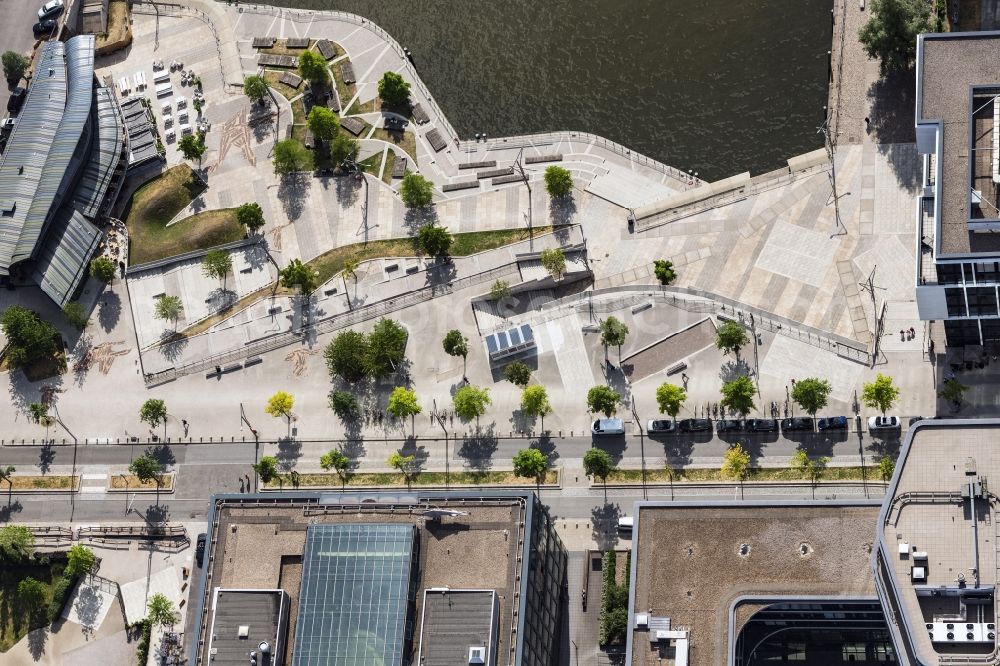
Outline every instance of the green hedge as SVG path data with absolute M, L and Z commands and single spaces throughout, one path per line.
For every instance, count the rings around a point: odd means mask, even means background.
M 602 563 L 603 579 L 601 605 L 599 619 L 599 645 L 608 645 L 622 642 L 627 634 L 630 558 L 626 562 L 625 578 L 623 585 L 618 585 L 616 581 L 617 554 L 612 549 L 604 554 Z
M 78 578 L 64 573 L 53 586 L 52 597 L 48 607 L 48 616 L 49 622 L 54 622 L 59 618 Z
M 137 653 L 138 663 L 142 666 L 147 663 L 151 636 L 152 622 L 147 618 L 128 626 L 130 630 L 141 630 L 140 640 L 137 645 Z

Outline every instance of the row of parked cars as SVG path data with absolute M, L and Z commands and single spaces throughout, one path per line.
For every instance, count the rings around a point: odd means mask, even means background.
M 708 432 L 725 433 L 750 432 L 790 432 L 813 431 L 813 419 L 806 417 L 795 417 L 783 419 L 725 419 L 716 421 L 706 418 L 691 418 L 678 421 L 671 419 L 654 419 L 647 422 L 647 432 L 652 435 L 681 432 L 688 433 Z M 596 419 L 592 426 L 592 434 L 597 435 L 625 435 L 624 421 L 618 418 Z M 877 416 L 869 418 L 867 423 L 870 431 L 885 431 L 899 429 L 901 424 L 899 418 L 894 416 Z M 834 430 L 846 430 L 850 424 L 847 416 L 832 416 L 816 419 L 816 428 L 821 431 Z

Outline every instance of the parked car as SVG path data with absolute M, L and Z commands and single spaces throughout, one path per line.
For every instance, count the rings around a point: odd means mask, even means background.
M 592 433 L 595 435 L 623 435 L 625 432 L 623 420 L 618 418 L 607 418 L 595 420 L 592 426 Z
M 794 417 L 781 420 L 781 431 L 812 431 L 813 428 L 811 419 L 806 417 Z
M 203 565 L 204 554 L 207 537 L 207 533 L 202 533 L 198 535 L 196 543 L 196 550 L 195 554 L 198 567 L 201 568 Z
M 33 32 L 36 37 L 50 34 L 56 28 L 56 21 L 53 19 L 45 19 L 33 25 Z
M 819 419 L 817 423 L 818 429 L 822 431 L 836 429 L 848 429 L 848 419 L 844 416 L 835 416 L 833 417 L 827 417 Z
M 64 9 L 64 0 L 50 0 L 50 2 L 45 3 L 38 11 L 38 16 L 39 20 L 56 17 Z
M 724 419 L 716 422 L 716 430 L 718 433 L 729 432 L 737 432 L 745 430 L 745 424 L 742 420 L 730 419 Z
M 679 430 L 686 432 L 691 432 L 712 431 L 712 423 L 710 419 L 700 418 L 702 419 L 697 418 L 693 419 L 685 419 L 679 422 Z
M 5 135 L 10 133 L 13 129 L 16 123 L 16 119 L 9 117 L 5 117 L 0 124 L 0 135 Z
M 16 87 L 11 93 L 10 97 L 7 104 L 7 111 L 11 113 L 17 113 L 23 104 L 26 96 L 26 89 L 22 87 Z
M 755 432 L 773 432 L 778 430 L 778 421 L 775 419 L 750 419 L 746 422 L 748 430 Z
M 651 434 L 658 434 L 674 432 L 677 430 L 677 426 L 674 420 L 670 419 L 657 419 L 655 420 L 649 420 L 647 424 L 647 432 Z
M 618 519 L 618 531 L 624 532 L 631 533 L 633 529 L 634 525 L 634 518 L 630 516 L 624 516 Z
M 900 429 L 901 425 L 899 418 L 894 416 L 874 416 L 868 418 L 868 425 L 869 431 L 874 431 L 895 430 Z

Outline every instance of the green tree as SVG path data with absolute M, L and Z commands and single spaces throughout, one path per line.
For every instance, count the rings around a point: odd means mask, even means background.
M 146 484 L 151 481 L 155 482 L 158 490 L 160 486 L 164 466 L 155 458 L 147 452 L 141 455 L 133 459 L 129 466 L 129 472 L 137 478 L 142 484 Z
M 527 386 L 531 378 L 531 370 L 527 365 L 519 361 L 513 361 L 506 366 L 504 370 L 504 378 L 511 383 L 521 387 Z
M 238 223 L 247 227 L 251 232 L 255 232 L 265 225 L 265 220 L 262 209 L 257 202 L 248 202 L 239 206 L 236 210 L 236 219 Z
M 606 417 L 610 418 L 616 411 L 621 398 L 620 394 L 609 387 L 604 385 L 593 386 L 588 392 L 587 397 L 587 404 L 590 411 L 594 413 L 603 413 Z
M 8 485 L 8 506 L 12 495 L 13 475 L 16 471 L 16 467 L 9 465 L 0 467 L 0 482 L 6 482 Z
M 618 606 L 611 609 L 607 614 L 603 626 L 605 630 L 608 644 L 620 643 L 627 636 L 628 622 L 628 607 Z
M 879 410 L 884 416 L 887 411 L 892 408 L 899 396 L 900 391 L 894 384 L 892 378 L 878 373 L 874 382 L 863 384 L 862 401 L 867 407 Z
M 226 276 L 232 271 L 233 264 L 230 254 L 223 250 L 211 250 L 204 256 L 202 269 L 205 276 L 221 280 L 224 288 Z
M 65 574 L 75 578 L 81 575 L 90 573 L 93 569 L 96 563 L 96 556 L 92 550 L 86 546 L 81 544 L 77 544 L 72 546 L 68 552 L 68 559 Z
M 252 75 L 245 78 L 243 84 L 243 92 L 253 103 L 258 103 L 264 100 L 269 94 L 268 86 L 265 80 L 261 76 Z
M 155 626 L 170 626 L 175 624 L 179 619 L 179 615 L 175 609 L 173 604 L 166 596 L 161 593 L 156 593 L 151 596 L 147 603 L 147 619 Z
M 278 391 L 270 397 L 265 407 L 265 412 L 275 418 L 286 418 L 288 423 L 288 435 L 291 436 L 291 424 L 293 416 L 293 411 L 294 399 L 293 395 L 283 391 Z
M 31 557 L 34 552 L 35 541 L 32 533 L 26 526 L 9 524 L 0 528 L 0 560 L 9 564 L 21 562 Z M 10 480 L 0 475 L 0 479 Z
M 265 485 L 269 483 L 273 480 L 278 477 L 279 464 L 277 458 L 273 456 L 262 456 L 258 462 L 251 465 L 256 474 Z
M 109 257 L 101 256 L 92 260 L 90 264 L 90 273 L 92 277 L 105 284 L 111 283 L 116 274 L 117 270 L 113 261 Z
M 753 397 L 756 391 L 753 383 L 747 376 L 741 376 L 723 384 L 721 391 L 722 397 L 721 404 L 727 409 L 734 413 L 739 413 L 744 417 L 755 408 Z
M 573 184 L 573 180 L 570 171 L 562 167 L 553 165 L 548 167 L 544 173 L 544 178 L 546 190 L 551 197 L 564 197 L 572 192 Z
M 342 482 L 342 489 L 346 483 L 350 462 L 349 458 L 339 449 L 332 449 L 320 457 L 320 466 L 327 471 L 334 469 Z
M 45 606 L 46 591 L 44 584 L 30 576 L 21 580 L 17 586 L 17 596 L 16 600 L 18 607 L 24 611 L 28 616 L 33 617 Z
M 815 418 L 816 412 L 825 407 L 832 388 L 829 382 L 818 378 L 806 378 L 796 382 L 791 392 L 792 399 L 805 411 Z
M 548 469 L 549 463 L 548 459 L 540 450 L 533 448 L 519 450 L 512 459 L 513 465 L 513 470 L 515 475 L 521 477 L 534 479 L 538 488 L 544 479 Z
M 895 70 L 906 70 L 915 59 L 917 35 L 931 31 L 931 24 L 928 5 L 925 0 L 872 0 L 870 4 L 869 18 L 858 34 L 858 39 L 868 56 L 879 60 L 881 74 L 884 76 Z
M 550 274 L 555 280 L 559 280 L 564 274 L 566 270 L 566 265 L 565 254 L 561 248 L 544 249 L 540 254 L 539 258 L 542 265 Z
M 411 417 L 411 432 L 413 432 L 415 426 L 414 421 L 415 415 L 422 412 L 422 408 L 417 399 L 415 391 L 401 386 L 396 386 L 390 396 L 387 408 L 388 413 L 395 418 L 400 419 Z
M 321 54 L 314 51 L 305 50 L 299 57 L 298 70 L 301 76 L 312 83 L 323 83 L 327 81 L 329 76 L 329 72 L 326 61 Z
M 544 431 L 544 417 L 552 411 L 552 407 L 547 395 L 546 389 L 543 386 L 537 385 L 525 387 L 522 392 L 521 401 L 521 409 L 524 414 L 531 417 L 540 417 L 542 420 L 542 427 Z
M 485 413 L 487 408 L 492 404 L 488 388 L 474 386 L 470 384 L 466 384 L 457 390 L 453 397 L 453 403 L 456 415 L 466 422 L 476 418 L 478 429 L 479 418 Z
M 415 455 L 404 455 L 398 451 L 394 451 L 390 456 L 387 461 L 390 467 L 398 470 L 403 475 L 408 487 L 411 483 L 412 477 L 416 475 L 419 471 L 416 461 Z
M 940 397 L 956 405 L 956 407 L 961 405 L 965 392 L 970 388 L 962 384 L 955 379 L 947 379 L 942 388 L 938 393 Z
M 433 223 L 429 223 L 420 227 L 417 236 L 417 243 L 419 248 L 425 253 L 431 256 L 438 257 L 446 257 L 448 254 L 453 241 L 453 237 L 445 227 L 439 226 Z
M 330 392 L 329 399 L 329 405 L 332 411 L 345 423 L 356 421 L 360 415 L 360 407 L 356 397 L 352 392 L 341 390 Z
M 206 150 L 206 146 L 204 142 L 204 135 L 200 132 L 197 133 L 185 135 L 178 141 L 178 147 L 185 159 L 192 160 L 197 160 L 200 166 L 202 158 Z
M 508 298 L 511 296 L 511 289 L 509 284 L 507 281 L 498 279 L 492 284 L 489 296 L 492 301 L 499 302 Z
M 161 296 L 156 300 L 154 308 L 154 317 L 166 321 L 172 321 L 176 332 L 177 321 L 184 311 L 183 304 L 179 296 L 165 294 Z
M 600 478 L 604 486 L 605 500 L 607 502 L 606 487 L 606 479 L 616 468 L 613 460 L 610 455 L 602 449 L 596 448 L 591 448 L 585 454 L 583 460 L 584 469 L 586 474 L 596 479 Z
M 55 420 L 49 415 L 49 405 L 43 402 L 32 402 L 29 406 L 29 412 L 32 420 L 37 423 L 47 428 L 54 424 Z
M 334 165 L 339 166 L 350 160 L 355 159 L 360 149 L 360 142 L 343 132 L 339 132 L 331 141 L 329 145 L 329 152 L 331 161 Z
M 69 301 L 63 308 L 64 315 L 69 323 L 82 331 L 86 326 L 88 322 L 88 314 L 82 304 L 78 301 Z
M 667 260 L 654 260 L 654 274 L 662 286 L 663 285 L 670 285 L 676 278 L 676 273 L 673 263 Z
M 30 65 L 30 60 L 22 54 L 14 51 L 9 50 L 4 52 L 0 58 L 2 61 L 3 70 L 5 78 L 9 83 L 16 83 L 22 78 Z
M 732 321 L 727 321 L 718 327 L 715 344 L 717 348 L 721 350 L 725 353 L 734 353 L 738 363 L 740 359 L 740 349 L 750 342 L 750 338 L 745 328 L 736 322 Z
M 376 324 L 367 338 L 368 342 L 368 352 L 365 359 L 367 373 L 376 378 L 386 377 L 398 371 L 405 359 L 405 352 L 408 336 L 406 329 L 392 319 L 382 318 Z
M 400 195 L 405 205 L 410 208 L 418 208 L 427 206 L 431 204 L 433 197 L 433 187 L 432 183 L 421 175 L 416 173 L 407 173 L 402 180 L 400 187 Z
M 396 72 L 386 71 L 378 83 L 378 95 L 388 107 L 404 107 L 409 105 L 410 89 L 410 84 L 404 80 L 402 76 Z
M 328 344 L 324 352 L 324 356 L 329 370 L 332 375 L 339 376 L 346 381 L 354 383 L 362 379 L 366 373 L 366 366 L 365 359 L 368 354 L 368 340 L 366 336 L 356 331 L 350 330 L 344 330 L 336 335 L 334 339 Z
M 797 450 L 793 455 L 790 462 L 791 467 L 810 479 L 813 499 L 815 499 L 815 486 L 823 474 L 827 466 L 830 461 L 830 457 L 822 457 L 811 459 L 805 451 L 801 450 Z
M 463 359 L 463 378 L 465 377 L 466 371 L 466 362 L 469 349 L 468 344 L 468 340 L 458 329 L 451 329 L 446 335 L 443 340 L 443 349 L 449 355 L 455 357 L 461 356 Z
M 36 313 L 21 306 L 14 305 L 7 308 L 0 317 L 0 326 L 7 338 L 8 347 L 5 355 L 10 367 L 22 367 L 38 359 L 52 356 L 58 349 L 59 334 L 53 325 L 40 319 Z
M 614 346 L 618 347 L 619 364 L 621 364 L 621 347 L 624 343 L 629 332 L 628 326 L 614 316 L 610 316 L 600 323 L 601 341 L 605 348 L 605 355 L 607 359 L 607 347 Z
M 661 412 L 669 415 L 675 419 L 679 413 L 681 408 L 687 397 L 686 391 L 681 387 L 668 383 L 662 383 L 656 390 L 656 398 L 659 409 Z
M 888 482 L 892 477 L 895 471 L 895 462 L 890 456 L 884 456 L 878 460 L 878 469 L 883 482 Z
M 733 479 L 738 481 L 740 485 L 741 497 L 743 493 L 743 484 L 749 475 L 750 469 L 750 455 L 739 442 L 730 447 L 724 455 L 723 462 L 720 471 L 723 478 Z
M 276 175 L 284 175 L 307 170 L 311 164 L 311 157 L 308 150 L 298 141 L 294 139 L 286 139 L 276 143 L 273 149 L 272 158 L 273 168 Z
M 279 275 L 282 286 L 286 288 L 299 288 L 303 295 L 308 295 L 317 288 L 318 272 L 303 262 L 299 259 L 292 259 L 287 266 L 279 271 Z
M 141 406 L 139 412 L 140 421 L 147 423 L 153 430 L 161 424 L 164 424 L 164 439 L 166 437 L 167 409 L 163 400 L 150 398 L 146 400 Z
M 332 139 L 337 135 L 339 128 L 339 123 L 338 116 L 327 107 L 319 105 L 314 105 L 307 116 L 307 124 L 309 129 L 317 139 L 324 141 L 328 141 Z

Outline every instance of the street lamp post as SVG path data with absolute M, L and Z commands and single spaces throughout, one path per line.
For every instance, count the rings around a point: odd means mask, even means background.
M 254 437 L 255 447 L 255 454 L 254 465 L 258 464 L 259 448 L 259 438 L 258 431 L 254 428 L 246 417 L 244 408 L 242 402 L 240 404 L 240 415 L 241 419 L 240 430 L 242 431 L 244 423 L 247 426 Z M 255 469 L 254 482 L 254 490 L 257 491 L 258 487 L 258 476 Z

